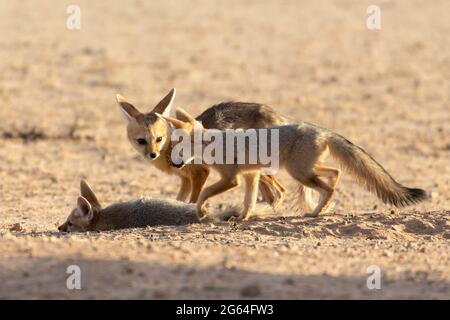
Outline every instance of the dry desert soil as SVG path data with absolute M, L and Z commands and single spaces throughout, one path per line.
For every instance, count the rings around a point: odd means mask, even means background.
M 78 1 L 0 1 L 0 227 L 0 298 L 98 299 L 249 298 L 303 299 L 318 298 L 371 299 L 450 298 L 449 238 L 450 183 L 450 2 L 446 0 L 377 1 L 382 13 L 382 30 L 367 30 L 366 23 L 368 2 L 355 0 L 315 1 L 233 1 L 162 1 Z M 225 222 L 153 227 L 117 231 L 64 234 L 56 231 L 75 204 L 80 177 L 88 179 L 103 204 L 152 196 L 175 198 L 179 180 L 160 172 L 134 152 L 127 140 L 124 122 L 114 100 L 118 92 L 144 110 L 150 110 L 172 86 L 178 89 L 175 105 L 196 114 L 215 103 L 227 100 L 255 101 L 267 104 L 294 121 L 308 121 L 334 130 L 364 148 L 403 185 L 425 188 L 430 196 L 424 203 L 400 209 L 386 206 L 345 174 L 334 196 L 335 208 L 330 214 L 307 219 L 290 207 L 295 198 L 295 183 L 283 173 L 280 178 L 290 191 L 290 200 L 276 213 L 255 217 L 247 222 Z M 241 188 L 211 200 L 211 207 L 219 208 L 243 203 Z M 67 6 L 74 2 L 81 8 L 81 30 L 66 29 Z M 81 267 L 81 290 L 69 290 L 66 285 L 69 265 Z M 367 283 L 371 264 L 381 269 L 381 289 L 369 290 Z M 208 183 L 218 179 L 213 174 Z

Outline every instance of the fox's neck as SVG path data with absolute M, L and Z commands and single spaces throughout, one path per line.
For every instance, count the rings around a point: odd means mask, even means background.
M 171 165 L 170 156 L 171 158 L 171 152 L 170 143 L 167 142 L 160 151 L 160 155 L 157 159 L 153 160 L 147 160 L 153 165 L 160 170 L 166 173 L 173 173 L 173 168 Z

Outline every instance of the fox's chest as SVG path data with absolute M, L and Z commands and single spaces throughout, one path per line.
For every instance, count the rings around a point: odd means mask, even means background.
M 161 154 L 157 159 L 153 160 L 148 160 L 150 164 L 154 165 L 156 168 L 168 174 L 178 175 L 182 175 L 183 171 L 183 168 L 181 169 L 171 166 L 170 161 L 167 157 L 167 155 L 165 154 Z

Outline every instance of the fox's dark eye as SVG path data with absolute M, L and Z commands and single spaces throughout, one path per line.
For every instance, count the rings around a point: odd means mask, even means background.
M 161 142 L 162 141 L 162 137 L 160 136 L 156 138 L 156 142 Z
M 141 138 L 139 139 L 137 139 L 137 141 L 139 145 L 143 145 L 147 144 L 146 140 Z
M 69 221 L 68 224 L 68 226 L 72 226 L 74 224 Z

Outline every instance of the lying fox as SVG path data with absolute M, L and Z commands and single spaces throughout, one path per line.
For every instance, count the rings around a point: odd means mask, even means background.
M 159 169 L 167 173 L 179 176 L 181 180 L 181 186 L 176 199 L 182 201 L 196 202 L 209 174 L 208 166 L 194 165 L 177 170 L 171 161 L 170 136 L 169 127 L 166 122 L 157 117 L 156 113 L 168 116 L 175 96 L 175 89 L 173 89 L 148 113 L 142 113 L 122 96 L 117 95 L 117 101 L 127 121 L 127 132 L 129 141 L 136 151 L 151 161 Z M 228 102 L 215 105 L 204 111 L 197 119 L 207 128 L 228 129 L 245 128 L 267 128 L 286 123 L 286 119 L 277 114 L 269 107 L 255 103 Z M 284 187 L 273 176 L 261 176 L 260 189 L 264 200 L 276 208 L 281 203 L 286 191 Z M 183 120 L 183 114 L 176 114 Z
M 295 179 L 303 185 L 317 191 L 320 196 L 317 206 L 310 212 L 305 213 L 306 216 L 315 217 L 327 209 L 341 174 L 341 170 L 323 165 L 328 151 L 339 161 L 342 166 L 370 191 L 376 194 L 383 202 L 399 207 L 419 202 L 426 198 L 426 193 L 423 189 L 408 188 L 395 181 L 385 169 L 361 148 L 355 145 L 342 136 L 331 131 L 308 123 L 301 123 L 294 125 L 284 125 L 271 128 L 268 132 L 269 136 L 273 129 L 278 130 L 279 138 L 279 164 Z M 204 206 L 207 199 L 239 186 L 239 177 L 243 176 L 246 186 L 244 208 L 238 219 L 248 219 L 254 209 L 257 193 L 261 164 L 213 164 L 207 165 L 220 173 L 221 180 L 203 190 L 197 202 L 197 213 L 201 220 L 206 214 Z M 157 115 L 172 124 L 173 128 L 185 130 L 191 137 L 191 143 L 194 144 L 194 128 L 200 128 L 205 133 L 206 129 L 183 109 L 177 109 L 177 113 L 183 114 L 186 121 L 161 115 Z M 221 130 L 222 141 L 226 141 L 226 132 Z M 177 163 L 184 160 L 178 155 Z M 246 155 L 250 146 L 246 143 Z M 204 146 L 211 142 L 203 141 Z M 257 134 L 262 129 L 256 129 Z M 194 151 L 194 145 L 190 147 Z M 327 182 L 322 179 L 327 178 Z
M 131 228 L 136 228 L 159 225 L 181 225 L 194 223 L 198 223 L 198 219 L 196 214 L 195 205 L 187 204 L 173 200 L 157 199 L 151 198 L 113 204 L 105 208 L 102 208 L 96 196 L 87 182 L 81 179 L 80 186 L 80 195 L 77 200 L 77 205 L 71 212 L 66 221 L 57 229 L 62 232 L 74 232 L 97 231 Z M 223 220 L 228 220 L 224 215 Z

